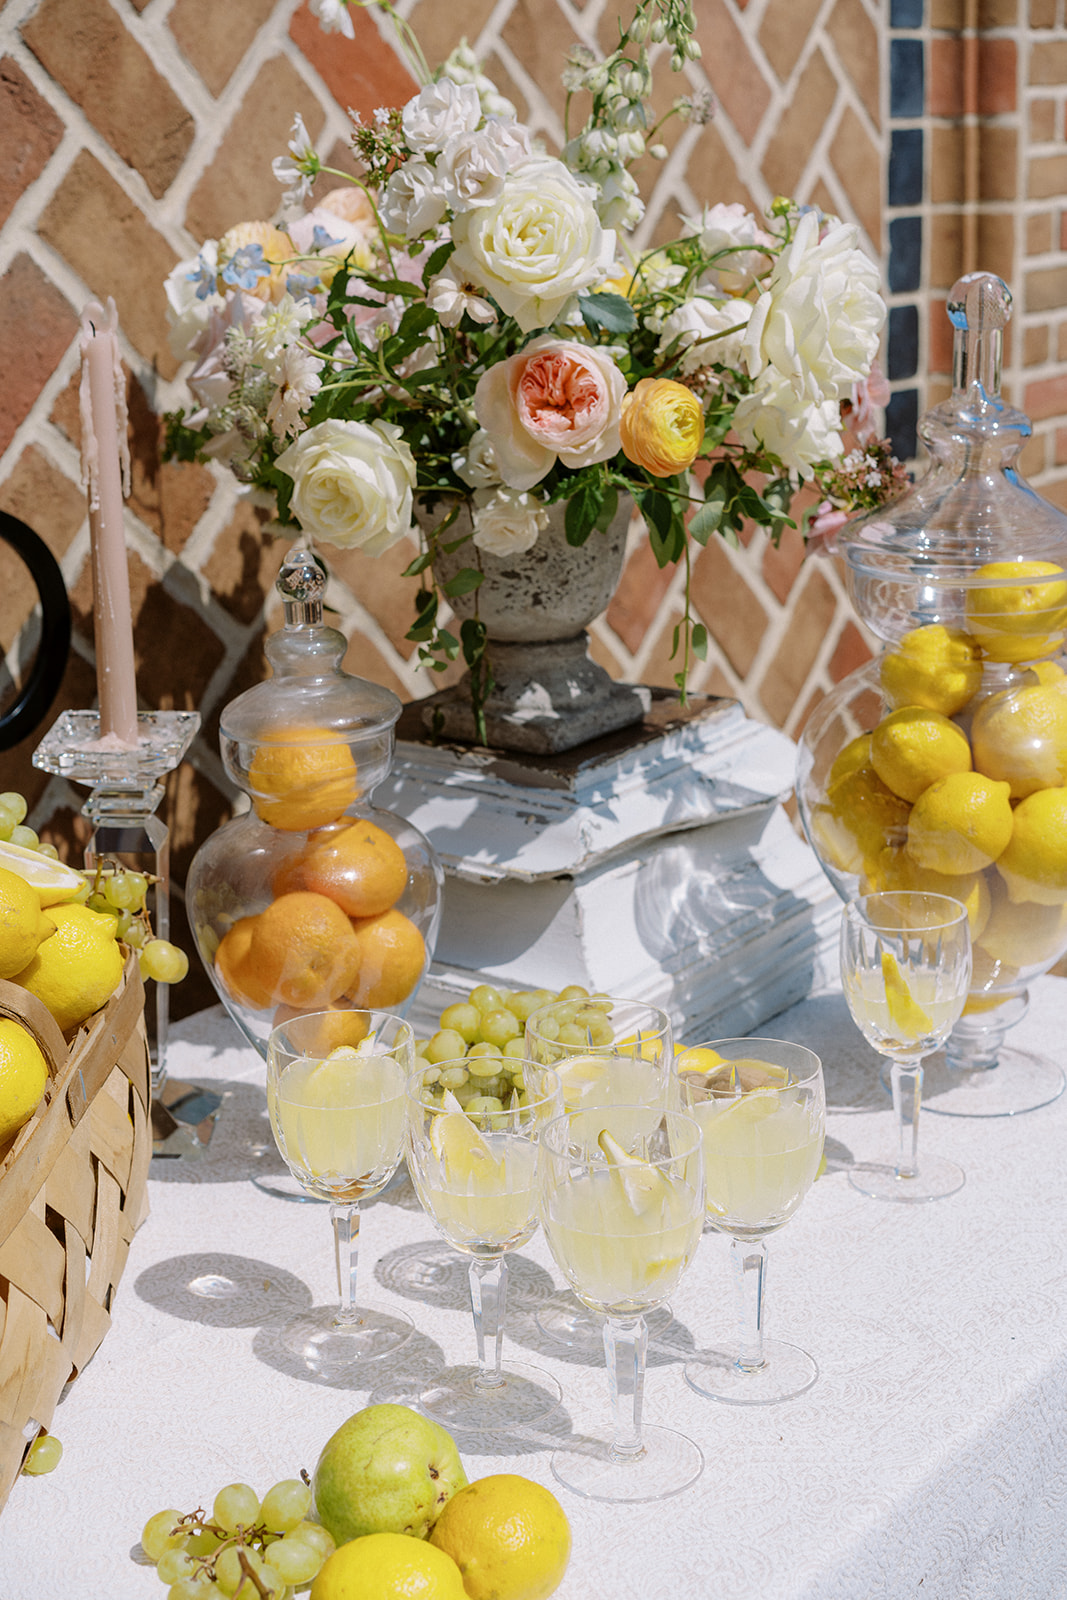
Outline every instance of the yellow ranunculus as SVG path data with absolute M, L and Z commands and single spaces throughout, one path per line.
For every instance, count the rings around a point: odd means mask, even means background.
M 624 399 L 620 430 L 622 449 L 628 459 L 658 478 L 671 476 L 690 468 L 697 454 L 704 436 L 704 415 L 700 400 L 686 385 L 667 379 L 642 379 Z

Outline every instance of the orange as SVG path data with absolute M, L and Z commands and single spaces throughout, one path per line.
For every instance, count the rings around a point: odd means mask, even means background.
M 254 921 L 246 955 L 239 969 L 239 980 L 249 980 L 269 996 L 269 1003 L 282 1003 L 302 1010 L 328 1006 L 351 988 L 360 969 L 361 951 L 351 922 L 334 902 L 318 894 L 298 891 L 278 896 Z
M 360 794 L 351 748 L 341 735 L 323 728 L 295 726 L 269 734 L 267 741 L 257 747 L 249 767 L 248 778 L 256 814 L 269 825 L 288 831 L 309 831 L 336 822 Z
M 304 852 L 280 870 L 274 881 L 275 893 L 304 889 L 325 895 L 333 900 L 351 917 L 373 916 L 392 908 L 407 884 L 408 870 L 403 852 L 390 835 L 371 821 L 360 819 L 348 825 L 313 834 Z
M 270 1004 L 270 994 L 260 984 L 248 966 L 248 957 L 253 929 L 258 919 L 257 915 L 242 918 L 229 929 L 220 942 L 215 955 L 216 970 L 225 987 L 236 1000 L 255 1009 L 262 1009 Z
M 340 1047 L 356 1048 L 369 1033 L 370 1020 L 364 1011 L 344 1006 L 342 1001 L 336 1005 L 322 1008 L 315 1025 L 305 1025 L 300 1034 L 300 1045 L 307 1053 L 327 1055 Z M 274 1020 L 276 1027 L 299 1017 L 308 1015 L 308 1011 L 288 1006 L 282 1006 L 277 1009 Z
M 388 1010 L 410 997 L 421 979 L 426 960 L 426 946 L 416 925 L 401 912 L 392 909 L 373 917 L 354 919 L 352 923 L 360 954 L 358 981 L 349 994 L 358 1006 Z

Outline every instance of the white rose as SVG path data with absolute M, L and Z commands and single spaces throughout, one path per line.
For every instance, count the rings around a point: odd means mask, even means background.
M 656 353 L 661 356 L 676 338 L 681 338 L 680 370 L 685 376 L 713 363 L 735 368 L 740 364 L 743 338 L 753 308 L 749 302 L 735 299 L 717 303 L 699 296 L 682 304 L 662 320 L 660 341 Z
M 744 342 L 744 357 L 750 376 L 756 378 L 769 366 L 790 382 L 797 396 L 816 404 L 848 397 L 853 383 L 867 376 L 875 357 L 887 309 L 879 293 L 879 273 L 873 262 L 857 247 L 858 231 L 854 225 L 835 223 L 820 242 L 818 216 L 809 211 L 802 216 L 793 239 L 776 261 L 766 288 L 755 303 Z
M 816 464 L 841 458 L 843 446 L 840 424 L 840 409 L 837 401 L 826 401 L 816 405 L 798 398 L 790 383 L 771 369 L 757 384 L 753 392 L 739 400 L 734 413 L 734 429 L 746 448 L 763 448 L 778 457 L 786 469 L 798 472 L 803 479 L 811 479 Z
M 342 549 L 359 547 L 377 556 L 410 531 L 416 470 L 412 454 L 397 425 L 379 419 L 370 424 L 330 419 L 308 430 L 277 458 L 277 465 L 295 481 L 291 507 L 306 534 Z
M 572 296 L 605 280 L 614 259 L 615 235 L 602 227 L 590 192 L 558 159 L 533 156 L 512 169 L 501 193 L 490 205 L 462 212 L 452 224 L 456 247 L 451 264 L 457 276 L 482 285 L 526 333 L 549 325 L 562 313 Z
M 473 543 L 491 554 L 505 557 L 520 554 L 532 548 L 549 519 L 545 504 L 531 493 L 500 489 L 475 491 L 472 519 L 474 528 Z
M 463 132 L 450 136 L 434 170 L 448 204 L 456 211 L 488 204 L 500 194 L 509 168 L 529 155 L 529 139 L 525 129 L 514 129 L 501 121 L 492 121 L 480 132 Z
M 472 436 L 465 450 L 455 452 L 452 456 L 453 471 L 471 488 L 480 489 L 492 488 L 501 484 L 501 476 L 493 445 L 487 432 L 479 427 Z
M 450 137 L 456 134 L 475 131 L 482 117 L 482 109 L 477 89 L 469 84 L 459 84 L 445 77 L 426 86 L 404 106 L 402 114 L 402 124 L 406 142 L 411 149 L 421 152 L 441 151 Z
M 776 239 L 760 227 L 755 217 L 737 202 L 704 207 L 699 216 L 683 216 L 683 236 L 698 237 L 703 253 L 709 256 L 728 251 L 713 267 L 713 276 L 720 287 L 740 292 L 750 283 L 754 275 L 764 270 L 768 264 L 766 248 L 775 245 Z
M 391 175 L 380 198 L 379 211 L 384 226 L 390 231 L 415 239 L 436 226 L 445 216 L 447 204 L 434 168 L 425 160 L 415 159 L 407 162 Z

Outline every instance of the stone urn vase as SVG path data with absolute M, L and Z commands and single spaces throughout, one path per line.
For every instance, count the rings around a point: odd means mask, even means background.
M 477 567 L 484 578 L 476 592 L 449 601 L 459 621 L 478 615 L 487 628 L 487 651 L 495 683 L 484 705 L 487 744 L 495 748 L 546 755 L 569 750 L 589 740 L 641 721 L 651 703 L 648 689 L 617 682 L 589 656 L 587 627 L 607 606 L 621 575 L 633 502 L 624 496 L 606 532 L 594 531 L 580 548 L 569 545 L 565 537 L 565 501 L 548 506 L 549 522 L 531 549 L 519 555 L 497 556 L 465 541 L 456 549 L 438 552 L 432 565 L 438 583 L 444 585 L 463 568 Z M 439 737 L 473 743 L 477 735 L 469 678 L 423 701 L 423 725 Z M 472 531 L 469 509 L 464 505 L 445 537 L 449 545 Z M 416 513 L 423 527 L 433 527 L 443 516 L 439 502 L 431 513 L 418 506 Z

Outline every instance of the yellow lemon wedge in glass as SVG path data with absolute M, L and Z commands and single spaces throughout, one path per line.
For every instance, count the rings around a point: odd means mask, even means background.
M 504 1179 L 504 1163 L 494 1156 L 488 1141 L 464 1112 L 450 1091 L 446 1091 L 446 1105 L 451 1098 L 456 1108 L 433 1118 L 430 1133 L 431 1148 L 441 1163 L 446 1182 L 475 1189 L 502 1187 Z
M 933 1027 L 933 1019 L 915 1000 L 901 972 L 895 956 L 890 951 L 883 951 L 881 957 L 881 968 L 885 987 L 887 1008 L 892 1025 L 898 1030 L 903 1040 L 916 1040 L 929 1033 Z
M 567 1110 L 578 1108 L 594 1091 L 603 1079 L 607 1069 L 606 1059 L 586 1055 L 573 1057 L 558 1063 L 555 1068 L 560 1080 L 564 1105 Z
M 628 1204 L 636 1214 L 643 1215 L 669 1198 L 671 1186 L 662 1173 L 653 1166 L 630 1155 L 606 1129 L 599 1134 L 598 1144 L 619 1184 Z

